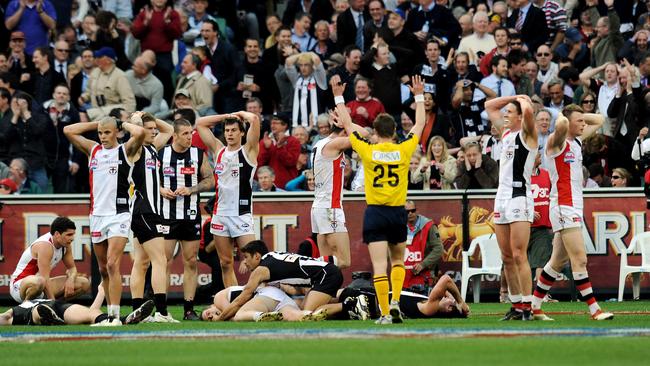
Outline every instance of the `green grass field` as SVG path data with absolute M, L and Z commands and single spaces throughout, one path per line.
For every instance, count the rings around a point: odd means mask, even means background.
M 231 365 L 349 365 L 402 365 L 406 364 L 503 365 L 519 364 L 530 365 L 650 365 L 650 302 L 601 303 L 605 309 L 616 313 L 615 320 L 604 322 L 590 321 L 583 303 L 545 304 L 544 309 L 555 318 L 556 322 L 498 322 L 499 316 L 508 306 L 497 304 L 472 305 L 472 314 L 469 319 L 407 320 L 403 325 L 377 326 L 372 322 L 348 321 L 331 321 L 316 323 L 220 323 L 186 322 L 174 325 L 156 324 L 103 328 L 83 326 L 48 327 L 0 327 L 0 364 L 5 365 L 131 365 L 188 365 L 203 363 Z M 42 336 L 46 332 L 52 339 L 31 339 L 26 333 Z M 172 313 L 177 319 L 181 318 L 182 307 L 172 307 Z M 53 338 L 62 335 L 79 339 L 62 341 Z M 635 329 L 643 335 L 621 334 Z M 87 336 L 96 336 L 97 340 L 87 340 Z

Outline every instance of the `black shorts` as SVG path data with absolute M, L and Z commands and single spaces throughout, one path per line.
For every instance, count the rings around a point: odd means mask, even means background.
M 324 293 L 336 298 L 337 293 L 343 282 L 343 277 L 341 272 L 339 268 L 333 264 L 330 263 L 324 267 L 321 274 L 319 274 L 316 278 L 312 279 L 312 290 Z
M 143 244 L 157 237 L 163 237 L 163 224 L 160 216 L 153 214 L 132 214 L 131 228 L 135 238 L 137 238 L 139 243 Z
M 167 240 L 197 241 L 199 241 L 201 237 L 201 218 L 199 217 L 194 220 L 164 220 L 165 225 L 169 226 L 169 232 L 163 236 Z
M 32 300 L 35 306 L 27 308 L 20 306 L 13 307 L 12 310 L 13 314 L 12 325 L 33 325 L 32 310 L 38 305 L 42 304 L 50 306 L 61 319 L 64 319 L 64 313 L 72 304 L 61 301 L 55 300 Z
M 366 244 L 381 241 L 386 241 L 390 244 L 396 244 L 405 242 L 407 238 L 407 214 L 403 206 L 389 206 L 369 205 L 365 211 L 364 215 L 363 232 L 363 239 Z
M 421 302 L 428 300 L 423 298 L 410 296 L 403 294 L 400 297 L 400 309 L 404 315 L 408 318 L 412 319 L 431 318 L 431 316 L 428 316 L 422 313 L 421 312 L 417 305 Z
M 550 228 L 538 227 L 533 227 L 531 230 L 528 248 L 528 258 L 531 269 L 542 268 L 547 264 L 551 256 L 553 247 L 552 242 L 554 235 Z

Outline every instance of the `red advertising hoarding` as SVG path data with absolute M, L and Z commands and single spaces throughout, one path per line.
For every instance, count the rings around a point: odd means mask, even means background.
M 79 271 L 90 275 L 90 243 L 88 209 L 88 198 L 82 195 L 67 195 L 63 196 L 1 196 L 0 224 L 0 298 L 8 297 L 10 277 L 25 246 L 48 230 L 50 222 L 57 216 L 68 216 L 76 222 L 78 228 L 73 247 L 73 254 Z M 589 273 L 596 291 L 612 291 L 618 287 L 619 258 L 618 253 L 627 246 L 634 234 L 644 231 L 646 219 L 645 198 L 640 189 L 632 190 L 604 190 L 591 194 L 586 194 L 584 218 L 586 225 L 584 236 L 589 259 Z M 311 234 L 310 221 L 310 210 L 312 199 L 307 193 L 257 194 L 254 199 L 255 234 L 276 250 L 296 251 L 299 243 Z M 439 270 L 459 280 L 462 244 L 462 191 L 448 191 L 443 193 L 414 193 L 409 196 L 416 201 L 418 213 L 436 221 L 444 243 L 445 250 Z M 365 203 L 361 194 L 346 195 L 344 206 L 351 243 L 352 267 L 344 272 L 347 283 L 351 280 L 351 271 L 371 271 L 368 253 L 362 241 L 362 225 Z M 469 192 L 469 206 L 470 238 L 492 232 L 493 193 Z M 178 254 L 173 262 L 170 292 L 182 292 L 182 260 Z M 124 290 L 128 294 L 129 276 L 132 264 L 131 244 L 128 244 L 121 264 Z M 211 281 L 209 267 L 200 263 L 199 272 L 199 285 Z M 497 278 L 488 276 L 483 286 L 487 288 L 495 288 Z M 62 263 L 51 275 L 64 274 Z M 643 278 L 642 287 L 649 284 L 648 278 Z M 636 263 L 640 258 L 632 258 L 630 263 Z M 246 279 L 240 276 L 239 280 L 242 284 Z

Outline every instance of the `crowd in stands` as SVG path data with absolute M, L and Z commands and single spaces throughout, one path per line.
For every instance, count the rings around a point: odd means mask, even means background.
M 600 113 L 607 118 L 600 133 L 582 142 L 586 188 L 640 186 L 650 162 L 650 139 L 646 140 L 650 119 L 650 14 L 645 0 L 290 0 L 279 1 L 231 0 L 0 0 L 5 21 L 0 25 L 0 137 L 0 193 L 88 193 L 88 158 L 73 149 L 62 132 L 64 126 L 110 116 L 123 120 L 138 109 L 170 121 L 182 117 L 193 123 L 198 116 L 246 110 L 261 116 L 263 123 L 255 188 L 260 191 L 314 190 L 310 146 L 329 134 L 334 100 L 328 83 L 335 74 L 345 85 L 344 97 L 354 122 L 370 130 L 376 116 L 385 112 L 395 119 L 398 129 L 397 140 L 405 137 L 414 122 L 414 103 L 408 87 L 413 74 L 424 78 L 427 122 L 418 151 L 411 160 L 409 190 L 497 188 L 501 133 L 486 119 L 485 102 L 495 97 L 525 94 L 533 99 L 540 146 L 544 146 L 559 113 L 569 104 L 577 104 L 589 113 Z M 363 171 L 358 157 L 351 150 L 345 161 L 345 189 L 364 191 Z M 204 148 L 197 134 L 193 143 Z

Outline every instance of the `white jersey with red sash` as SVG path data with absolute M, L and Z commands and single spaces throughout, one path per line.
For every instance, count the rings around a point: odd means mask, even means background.
M 243 147 L 233 151 L 228 150 L 225 146 L 216 155 L 214 173 L 216 197 L 213 214 L 223 216 L 239 216 L 252 213 L 252 186 L 256 168 L 256 163 L 250 162 L 244 151 Z
M 56 248 L 53 243 L 52 235 L 51 233 L 47 233 L 38 238 L 23 251 L 16 268 L 11 277 L 11 281 L 12 283 L 20 280 L 28 276 L 37 274 L 39 269 L 38 268 L 37 259 L 32 256 L 32 248 L 34 244 L 41 242 L 47 242 L 51 244 L 54 250 L 52 258 L 50 262 L 50 268 L 54 268 L 62 259 L 65 252 L 64 247 Z
M 425 251 L 430 229 L 434 224 L 433 220 L 429 220 L 419 231 L 418 230 L 412 238 L 409 245 L 408 240 L 411 235 L 407 236 L 407 244 L 404 257 L 404 264 L 406 271 L 403 287 L 408 288 L 414 285 L 424 285 L 425 281 L 425 274 L 429 273 L 429 271 L 422 271 L 417 275 L 413 274 L 412 270 L 417 264 L 422 262 L 425 257 Z

